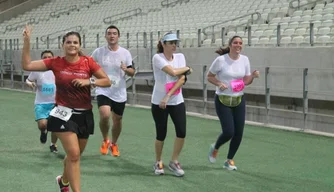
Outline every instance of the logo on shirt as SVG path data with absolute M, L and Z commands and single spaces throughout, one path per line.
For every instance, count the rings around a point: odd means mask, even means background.
M 64 71 L 60 71 L 60 74 L 73 76 L 77 76 L 79 78 L 88 78 L 88 74 L 84 72 L 76 72 Z

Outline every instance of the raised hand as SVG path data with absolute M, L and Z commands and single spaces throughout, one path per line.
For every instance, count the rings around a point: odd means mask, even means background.
M 23 35 L 24 39 L 30 40 L 32 29 L 32 27 L 27 24 L 26 23 L 24 30 L 23 31 Z

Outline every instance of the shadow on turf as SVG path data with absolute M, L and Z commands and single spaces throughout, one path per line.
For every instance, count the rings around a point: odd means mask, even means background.
M 82 165 L 85 166 L 85 164 L 93 164 L 99 166 L 99 168 L 91 169 L 87 169 L 83 170 L 83 173 L 88 175 L 105 176 L 112 176 L 123 177 L 121 176 L 127 177 L 130 175 L 143 177 L 144 181 L 146 177 L 159 177 L 153 173 L 153 163 L 141 161 L 141 164 L 137 163 L 136 164 L 137 160 L 123 159 L 122 157 L 112 158 L 106 157 L 99 155 L 93 155 L 91 156 L 86 156 L 82 157 Z M 172 172 L 168 170 L 168 165 L 165 164 L 165 176 L 169 176 L 176 177 Z

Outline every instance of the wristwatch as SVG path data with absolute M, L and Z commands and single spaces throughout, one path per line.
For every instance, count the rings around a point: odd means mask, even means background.
M 90 80 L 90 85 L 96 86 L 95 85 L 95 79 L 93 78 L 88 79 Z

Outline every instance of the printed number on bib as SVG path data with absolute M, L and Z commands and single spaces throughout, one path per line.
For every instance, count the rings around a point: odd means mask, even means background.
M 55 85 L 53 84 L 42 84 L 42 89 L 41 91 L 43 95 L 53 95 L 55 91 Z
M 120 79 L 119 77 L 113 76 L 109 76 L 110 82 L 111 80 L 112 87 L 119 87 Z
M 244 83 L 243 79 L 237 79 L 239 80 L 235 80 L 231 81 L 231 85 L 233 93 L 234 92 L 239 92 L 243 90 L 245 86 Z
M 176 83 L 177 82 L 169 82 L 171 83 L 166 83 L 165 86 L 166 90 L 166 94 L 173 88 Z M 182 88 L 178 88 L 173 94 L 174 95 L 178 95 L 180 93 L 181 89 Z
M 50 115 L 51 116 L 55 117 L 67 122 L 70 118 L 72 115 L 72 109 L 67 107 L 61 106 L 57 106 L 55 107 L 51 110 Z

